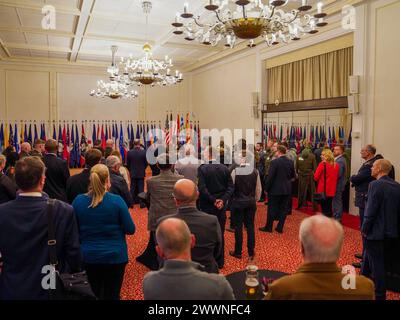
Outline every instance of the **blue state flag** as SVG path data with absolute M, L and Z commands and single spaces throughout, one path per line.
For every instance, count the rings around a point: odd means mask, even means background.
M 120 128 L 119 145 L 119 150 L 122 158 L 122 162 L 125 163 L 125 156 L 124 139 L 124 134 L 123 130 L 122 123 L 120 123 Z
M 14 138 L 14 145 L 16 149 L 16 152 L 19 153 L 20 149 L 20 148 L 18 140 L 18 128 L 16 123 L 15 122 Z
M 97 140 L 96 127 L 95 123 L 93 123 L 92 138 L 92 142 L 93 146 L 96 140 Z

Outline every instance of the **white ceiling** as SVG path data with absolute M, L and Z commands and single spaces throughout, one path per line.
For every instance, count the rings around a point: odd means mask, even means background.
M 153 53 L 155 57 L 163 58 L 166 54 L 173 58 L 175 66 L 179 67 L 216 52 L 220 48 L 211 48 L 194 43 L 188 43 L 182 38 L 171 33 L 174 29 L 171 25 L 177 11 L 181 11 L 186 0 L 152 0 L 153 8 L 150 15 L 148 28 L 146 28 L 146 21 L 141 5 L 142 0 L 0 0 L 0 47 L 8 57 L 25 59 L 30 58 L 44 58 L 61 59 L 65 61 L 78 62 L 92 61 L 97 62 L 109 62 L 111 58 L 110 46 L 116 44 L 119 48 L 117 56 L 126 56 L 130 54 L 137 57 L 142 56 L 142 47 L 147 39 L 153 46 Z M 45 4 L 53 5 L 56 10 L 56 30 L 43 30 L 41 24 L 44 16 L 41 11 Z M 204 0 L 190 0 L 191 7 L 195 9 L 203 6 Z M 146 40 L 146 29 L 148 35 Z
M 198 13 L 207 1 L 203 0 L 152 0 L 153 6 L 149 19 L 149 25 L 146 29 L 146 22 L 141 6 L 142 0 L 0 0 L 0 55 L 17 59 L 33 59 L 37 58 L 56 59 L 66 62 L 109 62 L 111 58 L 110 45 L 119 45 L 117 56 L 125 56 L 132 54 L 136 57 L 142 56 L 142 46 L 147 39 L 153 46 L 153 53 L 155 57 L 163 57 L 167 54 L 174 59 L 174 64 L 178 67 L 192 63 L 224 49 L 224 47 L 212 47 L 185 41 L 182 36 L 178 36 L 171 33 L 174 29 L 171 25 L 176 13 L 182 11 L 184 2 L 189 2 L 191 11 Z M 56 10 L 56 30 L 44 30 L 41 26 L 43 17 L 42 8 L 46 4 L 53 5 Z M 293 6 L 297 7 L 300 0 L 292 0 Z M 311 0 L 312 4 L 317 0 Z M 148 35 L 146 40 L 146 30 Z

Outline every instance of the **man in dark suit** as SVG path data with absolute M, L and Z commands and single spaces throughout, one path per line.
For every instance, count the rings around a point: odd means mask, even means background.
M 7 176 L 3 173 L 6 163 L 6 158 L 4 155 L 0 155 L 0 204 L 3 203 L 7 202 L 16 198 L 16 194 L 17 188 L 14 182 Z
M 85 162 L 86 168 L 79 174 L 70 177 L 67 181 L 67 185 L 66 189 L 68 201 L 70 203 L 72 203 L 76 197 L 80 194 L 84 194 L 88 192 L 88 188 L 90 181 L 90 171 L 93 166 L 100 163 L 102 157 L 102 153 L 97 149 L 92 148 L 85 153 Z
M 45 155 L 43 160 L 46 167 L 46 180 L 45 185 L 43 191 L 47 193 L 49 197 L 53 199 L 57 199 L 62 201 L 67 202 L 67 198 L 66 189 L 67 181 L 70 176 L 70 174 L 68 166 L 67 161 L 57 157 L 58 142 L 52 139 L 46 141 L 45 147 L 47 154 Z
M 113 139 L 108 139 L 106 142 L 106 147 L 104 153 L 104 158 L 107 159 L 111 154 L 114 150 L 115 148 L 115 144 Z
M 224 264 L 224 235 L 226 220 L 226 214 L 227 204 L 233 193 L 234 188 L 232 178 L 229 169 L 223 164 L 217 163 L 216 159 L 219 153 L 215 148 L 207 147 L 204 154 L 206 163 L 201 165 L 198 170 L 198 186 L 200 194 L 199 201 L 200 210 L 213 215 L 217 216 L 221 228 L 222 246 L 221 254 L 217 261 L 219 268 L 222 268 Z
M 363 223 L 364 216 L 364 212 L 366 205 L 367 196 L 369 184 L 376 179 L 371 175 L 371 170 L 373 165 L 375 161 L 379 159 L 383 159 L 382 155 L 376 155 L 376 147 L 373 145 L 367 145 L 360 150 L 361 158 L 365 160 L 363 164 L 356 175 L 351 176 L 350 181 L 352 187 L 355 187 L 355 206 L 359 208 L 360 224 L 360 230 Z M 393 167 L 388 176 L 394 179 L 394 170 Z M 362 260 L 363 255 L 359 253 L 354 256 L 357 258 Z M 353 263 L 353 266 L 360 268 L 362 264 L 358 263 Z
M 20 146 L 21 150 L 19 155 L 19 159 L 30 156 L 31 150 L 31 146 L 29 142 L 22 142 Z
M 196 207 L 196 202 L 199 194 L 196 185 L 190 179 L 181 179 L 176 182 L 173 193 L 178 210 L 177 214 L 166 216 L 184 220 L 187 224 L 191 232 L 195 236 L 196 242 L 191 251 L 192 260 L 204 266 L 204 271 L 211 273 L 218 273 L 218 265 L 216 260 L 220 255 L 222 248 L 222 242 L 220 226 L 216 217 L 200 211 Z
M 146 157 L 146 151 L 141 147 L 140 140 L 136 139 L 134 142 L 134 148 L 128 152 L 127 157 L 127 166 L 130 172 L 131 180 L 131 193 L 135 204 L 136 203 L 140 203 L 138 196 L 138 194 L 144 192 L 144 180 L 146 173 L 145 173 L 148 163 Z
M 128 186 L 125 180 L 120 173 L 121 161 L 117 156 L 109 156 L 106 160 L 106 165 L 109 169 L 110 173 L 111 187 L 109 191 L 114 194 L 121 196 L 124 200 L 129 209 L 133 206 L 133 202 L 132 195 L 130 194 Z
M 259 172 L 259 176 L 260 176 L 262 182 L 264 178 L 265 174 L 265 161 L 266 153 L 264 149 L 264 145 L 261 141 L 256 144 L 256 151 L 255 155 L 256 167 Z M 264 187 L 265 187 L 264 183 L 261 183 L 262 185 L 262 189 L 261 198 L 257 201 L 260 202 L 264 202 L 265 200 L 265 192 Z
M 375 179 L 371 174 L 371 170 L 372 166 L 376 159 L 375 158 L 376 148 L 372 145 L 367 145 L 361 149 L 361 158 L 365 160 L 363 164 L 356 175 L 351 176 L 350 180 L 353 187 L 355 187 L 355 206 L 359 208 L 360 225 L 361 227 L 363 223 L 365 204 L 366 206 L 366 198 L 368 190 L 369 184 Z
M 325 147 L 326 149 L 326 144 L 323 140 L 323 142 L 320 142 L 317 149 L 315 149 L 313 153 L 314 153 L 316 159 L 317 165 L 321 162 L 321 157 L 322 151 L 323 151 Z
M 288 213 L 287 206 L 291 196 L 292 185 L 292 181 L 295 177 L 295 172 L 293 162 L 285 156 L 287 151 L 286 147 L 278 144 L 276 154 L 277 158 L 272 161 L 269 170 L 265 185 L 265 189 L 268 195 L 268 209 L 266 226 L 259 229 L 260 231 L 267 232 L 272 232 L 273 224 L 274 220 L 278 219 L 279 222 L 275 230 L 279 233 L 283 233 L 283 229 L 287 214 Z
M 0 205 L 0 250 L 5 265 L 0 275 L 0 300 L 40 300 L 49 298 L 49 292 L 42 287 L 42 280 L 47 274 L 42 274 L 42 267 L 49 265 L 47 207 L 48 196 L 42 193 L 46 178 L 44 163 L 36 157 L 27 157 L 17 162 L 15 178 L 18 186 L 21 191 L 15 200 Z M 76 272 L 80 270 L 81 258 L 78 229 L 73 209 L 70 205 L 60 201 L 56 201 L 53 214 L 55 228 L 56 244 L 58 263 L 57 269 L 61 272 Z
M 384 248 L 386 240 L 398 239 L 400 235 L 400 184 L 396 182 L 388 176 L 392 168 L 391 162 L 381 159 L 375 161 L 372 167 L 371 172 L 372 176 L 378 180 L 369 183 L 369 188 L 367 196 L 367 203 L 361 231 L 365 240 L 364 243 L 364 253 L 361 273 L 374 280 L 375 286 L 375 293 L 376 299 L 382 300 L 386 299 L 386 290 L 385 277 L 386 279 Z
M 153 159 L 153 163 L 149 158 L 149 161 L 148 162 L 152 172 L 152 176 L 156 176 L 160 174 L 160 169 L 158 168 L 156 158 L 157 160 L 158 155 L 164 153 L 165 150 L 161 150 L 161 152 L 160 153 L 161 145 L 159 142 L 154 142 L 156 143 L 151 144 L 146 153 L 146 155 L 148 151 L 151 155 L 152 154 Z
M 332 203 L 333 211 L 334 218 L 341 223 L 342 222 L 343 208 L 343 194 L 346 184 L 347 170 L 347 163 L 345 157 L 343 156 L 345 150 L 343 145 L 335 145 L 334 150 L 335 161 L 339 166 L 339 172 L 336 189 L 336 193 Z

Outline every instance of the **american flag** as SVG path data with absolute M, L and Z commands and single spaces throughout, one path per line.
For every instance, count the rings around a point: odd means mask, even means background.
M 165 138 L 165 143 L 168 145 L 171 141 L 171 137 L 169 125 L 169 118 L 168 113 L 166 117 L 165 127 L 165 131 L 166 135 Z M 172 113 L 171 116 L 172 118 Z

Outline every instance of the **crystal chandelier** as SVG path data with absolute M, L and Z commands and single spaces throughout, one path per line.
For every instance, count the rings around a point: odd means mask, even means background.
M 255 47 L 255 38 L 262 37 L 269 46 L 276 45 L 281 42 L 286 43 L 292 40 L 296 41 L 306 34 L 313 34 L 318 32 L 317 28 L 326 26 L 328 24 L 324 20 L 327 14 L 322 11 L 323 3 L 319 2 L 317 5 L 317 12 L 313 15 L 306 13 L 312 9 L 307 0 L 301 0 L 301 6 L 296 9 L 284 11 L 285 6 L 289 4 L 289 0 L 271 0 L 267 1 L 259 0 L 208 0 L 205 8 L 209 14 L 213 14 L 211 20 L 206 17 L 203 19 L 200 15 L 196 17 L 190 12 L 188 3 L 184 3 L 184 9 L 182 14 L 177 13 L 175 20 L 172 24 L 175 28 L 174 33 L 178 35 L 185 34 L 185 39 L 189 41 L 197 40 L 205 45 L 217 46 L 223 40 L 226 46 L 232 48 L 234 47 L 238 39 L 249 40 L 248 47 Z M 266 2 L 269 4 L 262 4 Z M 200 20 L 207 20 L 202 22 Z
M 100 79 L 97 83 L 97 89 L 90 92 L 90 95 L 94 97 L 101 97 L 103 98 L 108 97 L 112 99 L 117 99 L 121 98 L 128 99 L 132 99 L 138 97 L 138 92 L 134 90 L 129 90 L 130 83 L 120 81 L 119 73 L 119 69 L 115 61 L 115 55 L 118 49 L 117 45 L 111 47 L 112 55 L 112 61 L 111 65 L 107 68 L 107 72 L 109 75 L 110 82 L 106 82 Z
M 173 66 L 172 60 L 166 55 L 164 60 L 158 60 L 153 58 L 151 45 L 147 42 L 143 47 L 144 57 L 135 60 L 131 54 L 128 58 L 121 58 L 119 65 L 123 73 L 119 77 L 119 81 L 125 83 L 133 83 L 139 85 L 152 85 L 150 86 L 159 85 L 166 86 L 178 84 L 183 81 L 183 74 L 177 70 L 173 73 L 171 73 L 171 69 Z M 146 16 L 146 31 L 148 27 L 148 17 L 152 8 L 152 2 L 144 0 L 142 4 L 143 11 Z M 146 39 L 147 37 L 147 30 L 146 32 Z
M 112 99 L 118 99 L 120 98 L 129 99 L 138 98 L 138 92 L 134 90 L 129 91 L 128 86 L 124 84 L 117 81 L 104 82 L 103 80 L 99 80 L 97 84 L 97 90 L 92 90 L 90 95 L 96 97 L 101 97 L 103 98 L 108 97 Z
M 164 86 L 177 84 L 183 81 L 183 75 L 176 69 L 175 74 L 171 74 L 171 68 L 173 67 L 172 60 L 166 55 L 164 60 L 157 60 L 152 57 L 151 47 L 147 42 L 143 47 L 144 56 L 139 59 L 133 59 L 132 55 L 128 58 L 121 58 L 120 64 L 124 70 L 123 74 L 120 79 L 120 81 L 136 83 L 138 85 L 162 85 Z

